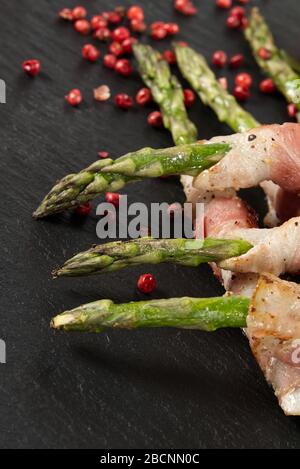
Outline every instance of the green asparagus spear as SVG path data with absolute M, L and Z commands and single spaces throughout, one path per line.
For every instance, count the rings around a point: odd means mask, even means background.
M 126 329 L 164 327 L 171 327 L 187 329 L 195 329 L 207 331 L 214 331 L 221 328 L 230 327 L 238 328 L 245 327 L 250 302 L 247 298 L 235 296 L 226 296 L 208 299 L 183 297 L 179 298 L 134 302 L 123 304 L 115 304 L 110 300 L 102 300 L 87 304 L 61 314 L 52 319 L 51 325 L 53 328 L 68 331 L 93 332 L 102 332 L 109 328 L 122 328 Z
M 149 178 L 172 175 L 196 175 L 220 161 L 230 150 L 231 146 L 225 143 L 217 144 L 208 144 L 204 145 L 199 142 L 155 151 L 151 149 L 145 150 L 123 156 L 102 170 L 104 174 L 109 173 L 115 173 L 144 178 Z
M 300 102 L 295 102 L 295 85 L 297 88 L 300 77 L 283 57 L 282 52 L 276 45 L 272 34 L 266 22 L 260 13 L 258 8 L 253 8 L 249 20 L 249 25 L 244 31 L 245 36 L 251 47 L 255 58 L 259 66 L 272 78 L 278 89 L 285 97 L 288 102 L 294 102 L 296 104 L 299 111 L 298 116 L 298 120 L 300 123 Z M 261 48 L 265 48 L 270 52 L 271 56 L 268 60 L 261 59 L 259 52 Z
M 252 248 L 252 245 L 245 241 L 239 240 L 212 239 L 208 238 L 204 240 L 190 239 L 155 239 L 147 237 L 125 242 L 114 242 L 96 246 L 85 252 L 79 254 L 69 260 L 59 269 L 53 273 L 55 277 L 66 277 L 90 275 L 105 272 L 110 272 L 133 266 L 140 264 L 156 264 L 166 262 L 196 267 L 203 263 L 210 262 L 214 262 L 218 263 L 226 259 L 242 255 Z
M 144 148 L 136 152 L 130 153 L 114 161 L 110 159 L 97 161 L 77 174 L 71 174 L 59 181 L 45 198 L 33 215 L 36 218 L 41 218 L 73 207 L 86 202 L 95 198 L 104 191 L 118 191 L 127 183 L 138 180 L 137 174 L 144 177 L 155 177 L 164 175 L 191 174 L 196 174 L 216 164 L 230 149 L 230 145 L 224 143 L 204 145 L 200 143 L 193 143 L 165 149 Z M 125 172 L 126 168 L 129 176 L 124 176 L 118 173 L 121 169 Z M 114 168 L 118 168 L 116 173 L 109 172 Z M 108 172 L 104 172 L 107 167 L 112 168 Z M 137 168 L 136 173 L 133 168 Z
M 204 57 L 189 47 L 185 47 L 174 44 L 178 65 L 182 74 L 198 94 L 203 103 L 210 106 L 215 112 L 220 121 L 224 122 L 236 132 L 243 132 L 259 125 L 252 115 L 245 111 L 238 103 L 235 98 L 220 85 L 215 75 L 208 65 Z
M 159 105 L 163 116 L 164 127 L 170 130 L 174 141 L 176 145 L 194 142 L 197 138 L 197 130 L 193 123 L 189 120 L 184 102 L 184 97 L 182 88 L 176 76 L 172 75 L 170 68 L 166 61 L 162 59 L 161 54 L 148 45 L 136 44 L 134 47 L 134 53 L 139 65 L 139 70 L 144 82 L 151 90 L 154 101 Z

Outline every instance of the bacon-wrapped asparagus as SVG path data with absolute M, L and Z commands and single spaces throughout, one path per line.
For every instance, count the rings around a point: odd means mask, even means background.
M 231 188 L 236 190 L 255 186 L 266 180 L 271 180 L 288 192 L 296 193 L 300 192 L 300 124 L 287 123 L 282 125 L 277 124 L 261 126 L 246 132 L 225 136 L 215 137 L 206 142 L 200 142 L 184 146 L 186 154 L 191 147 L 191 157 L 187 158 L 183 155 L 181 147 L 175 147 L 164 151 L 171 154 L 167 159 L 167 164 L 159 165 L 159 154 L 157 160 L 151 161 L 151 157 L 142 153 L 129 154 L 114 163 L 103 168 L 103 173 L 117 173 L 132 177 L 154 177 L 158 174 L 188 174 L 192 171 L 196 171 L 199 163 L 199 174 L 194 181 L 194 186 L 204 193 L 208 191 L 223 191 Z M 199 151 L 194 158 L 193 152 L 197 149 L 212 144 L 224 145 L 221 147 L 211 147 L 213 153 L 203 161 L 203 154 L 205 149 Z M 208 167 L 214 158 L 214 149 L 219 162 L 204 171 L 205 163 Z M 156 173 L 157 166 L 159 169 Z
M 237 189 L 253 187 L 266 180 L 271 180 L 287 191 L 296 194 L 300 193 L 300 124 L 287 123 L 282 125 L 265 125 L 250 131 L 226 137 L 217 137 L 210 140 L 211 143 L 224 142 L 232 145 L 232 150 L 217 164 L 197 176 L 194 181 L 194 185 L 203 195 L 207 191 L 221 191 L 231 188 Z
M 258 122 L 238 104 L 236 100 L 228 91 L 223 89 L 203 56 L 191 48 L 175 45 L 175 49 L 177 58 L 177 62 L 182 73 L 197 93 L 202 101 L 214 110 L 220 121 L 224 122 L 235 131 L 240 132 L 245 131 L 258 126 Z M 265 219 L 265 223 L 269 226 L 274 226 L 285 221 L 291 217 L 300 215 L 300 199 L 297 194 L 292 194 L 284 190 L 271 181 L 265 181 L 260 185 L 266 194 L 269 207 L 269 213 Z M 282 60 L 288 63 L 296 71 L 299 66 L 298 62 L 291 58 L 288 54 L 281 50 Z M 194 191 L 194 197 L 198 197 L 197 191 Z
M 227 327 L 247 327 L 247 332 L 252 350 L 258 361 L 268 381 L 273 387 L 276 395 L 282 408 L 287 415 L 300 415 L 300 286 L 290 282 L 283 281 L 269 274 L 263 274 L 260 278 L 251 299 L 238 296 L 226 296 L 222 298 L 177 298 L 165 300 L 155 300 L 115 305 L 111 300 L 103 300 L 78 307 L 73 310 L 64 312 L 53 319 L 51 324 L 53 328 L 69 331 L 100 332 L 109 328 L 123 328 L 127 329 L 157 327 L 171 327 L 209 331 Z
M 252 350 L 267 380 L 272 386 L 282 408 L 287 415 L 300 415 L 300 286 L 290 282 L 284 282 L 269 274 L 263 274 L 258 282 L 258 275 L 254 273 L 234 273 L 214 267 L 215 272 L 223 283 L 226 289 L 245 297 L 253 297 L 249 310 L 246 333 Z M 236 236 L 243 231 L 258 236 L 265 231 L 268 239 L 249 252 L 257 250 L 254 256 L 256 260 L 253 265 L 253 259 L 244 260 L 239 268 L 236 264 L 240 258 L 233 261 L 225 267 L 244 271 L 252 264 L 252 270 L 257 271 L 259 266 L 264 269 L 280 270 L 283 264 L 285 269 L 289 262 L 293 263 L 291 270 L 296 271 L 300 267 L 299 256 L 298 219 L 291 220 L 281 227 L 275 230 L 262 230 L 255 229 L 256 219 L 251 209 L 236 197 L 229 198 L 217 197 L 208 202 L 206 209 L 206 233 L 210 236 Z M 189 179 L 184 177 L 185 189 L 189 195 Z

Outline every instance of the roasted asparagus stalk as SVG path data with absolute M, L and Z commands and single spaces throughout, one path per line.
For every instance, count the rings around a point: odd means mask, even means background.
M 148 45 L 137 44 L 133 46 L 135 56 L 138 62 L 140 74 L 144 82 L 151 90 L 154 101 L 159 105 L 163 117 L 164 127 L 170 131 L 176 145 L 194 142 L 197 138 L 197 130 L 194 124 L 189 120 L 184 102 L 183 90 L 181 85 L 176 76 L 171 74 L 170 68 L 166 61 L 162 59 L 161 54 Z
M 284 96 L 289 103 L 293 102 L 296 104 L 299 111 L 298 116 L 298 120 L 300 123 L 300 99 L 295 102 L 295 86 L 298 87 L 300 76 L 291 65 L 290 58 L 287 61 L 287 56 L 284 56 L 281 50 L 277 46 L 268 25 L 260 12 L 258 8 L 253 8 L 249 18 L 249 25 L 244 31 L 245 36 L 249 43 L 255 58 L 258 64 L 263 71 L 272 78 L 278 89 Z M 261 50 L 266 50 L 270 56 L 262 59 Z
M 65 312 L 55 317 L 51 322 L 52 328 L 69 331 L 92 332 L 102 332 L 109 328 L 121 328 L 126 329 L 164 327 L 173 327 L 187 329 L 195 329 L 207 331 L 214 331 L 220 328 L 229 327 L 245 327 L 249 304 L 249 299 L 235 296 L 226 296 L 222 298 L 179 298 L 133 302 L 122 304 L 116 304 L 109 300 L 100 300 Z
M 207 262 L 221 262 L 227 259 L 237 257 L 248 252 L 252 245 L 242 240 L 212 239 L 208 238 L 204 240 L 190 239 L 163 239 L 142 238 L 125 242 L 119 241 L 96 246 L 85 252 L 78 254 L 74 257 L 66 262 L 62 267 L 54 272 L 54 277 L 66 277 L 90 275 L 105 272 L 110 272 L 137 265 L 144 264 L 173 263 L 195 267 Z
M 118 191 L 127 183 L 136 181 L 140 178 L 147 177 L 153 178 L 165 175 L 196 174 L 214 165 L 228 153 L 231 148 L 229 144 L 223 142 L 214 144 L 203 144 L 199 142 L 163 149 L 145 148 L 123 156 L 114 161 L 110 159 L 96 161 L 92 165 L 76 174 L 70 174 L 57 183 L 43 201 L 33 215 L 37 219 L 72 208 L 95 198 L 104 191 Z M 122 175 L 118 172 L 127 172 L 130 176 Z M 106 173 L 106 167 L 112 168 Z
M 198 94 L 203 103 L 211 107 L 214 111 L 220 121 L 225 123 L 236 132 L 242 132 L 258 126 L 259 124 L 253 116 L 242 108 L 231 94 L 220 85 L 216 77 L 203 56 L 192 49 L 188 47 L 174 44 L 178 65 L 182 74 L 192 87 Z

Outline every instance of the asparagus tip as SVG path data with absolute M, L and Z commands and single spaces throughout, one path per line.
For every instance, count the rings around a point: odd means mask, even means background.
M 70 324 L 74 320 L 74 316 L 71 314 L 62 314 L 53 318 L 50 323 L 50 327 L 54 329 L 60 330 L 63 329 Z

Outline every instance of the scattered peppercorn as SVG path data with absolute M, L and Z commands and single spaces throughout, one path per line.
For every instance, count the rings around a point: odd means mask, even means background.
M 113 54 L 106 54 L 104 57 L 104 66 L 107 68 L 111 69 L 115 69 L 115 66 L 117 62 L 117 57 Z
M 109 153 L 106 151 L 102 151 L 98 152 L 98 157 L 104 159 L 108 158 L 109 157 Z
M 100 53 L 98 49 L 92 44 L 87 44 L 83 46 L 82 50 L 82 54 L 83 58 L 91 62 L 96 62 L 98 59 L 100 55 Z
M 216 51 L 215 51 L 212 57 L 212 63 L 216 66 L 220 68 L 224 67 L 227 61 L 227 55 L 224 51 L 220 50 Z
M 128 59 L 118 59 L 115 66 L 115 71 L 121 75 L 125 77 L 127 77 L 131 75 L 133 71 L 132 65 Z
M 91 30 L 91 26 L 89 22 L 85 19 L 82 19 L 75 21 L 74 26 L 75 30 L 81 34 L 83 35 L 87 35 L 89 34 Z
M 105 27 L 99 27 L 99 28 L 95 30 L 93 37 L 101 41 L 108 42 L 110 39 L 111 41 L 111 32 L 109 28 L 104 26 Z
M 114 11 L 110 12 L 109 12 L 107 16 L 107 19 L 110 24 L 115 25 L 120 24 L 122 21 L 122 17 L 118 12 Z
M 110 88 L 106 85 L 102 85 L 95 89 L 94 90 L 94 99 L 97 101 L 106 101 L 111 97 L 111 93 Z
M 23 70 L 24 71 L 29 75 L 33 77 L 39 74 L 41 70 L 41 63 L 39 60 L 35 59 L 31 59 L 23 62 L 22 66 Z
M 176 54 L 171 50 L 165 50 L 162 54 L 163 59 L 167 61 L 169 65 L 172 65 L 176 63 Z
M 136 101 L 138 105 L 144 106 L 148 104 L 152 101 L 152 94 L 150 89 L 146 88 L 141 88 L 136 95 Z
M 175 35 L 179 33 L 180 29 L 177 23 L 168 23 L 165 25 L 167 32 L 167 34 L 170 35 Z
M 110 53 L 118 57 L 124 54 L 124 50 L 122 46 L 119 42 L 114 41 L 114 42 L 111 43 L 109 47 Z
M 236 17 L 240 20 L 245 16 L 245 12 L 246 13 L 244 8 L 239 6 L 237 6 L 233 8 L 229 11 L 230 16 Z
M 229 62 L 230 67 L 234 69 L 239 67 L 240 66 L 244 64 L 245 60 L 244 55 L 242 54 L 234 54 L 236 55 L 232 56 Z
M 137 43 L 137 39 L 133 37 L 130 37 L 126 39 L 122 42 L 122 47 L 125 54 L 132 54 L 133 52 L 133 45 Z
M 117 28 L 112 32 L 112 39 L 117 42 L 122 43 L 124 40 L 129 38 L 130 36 L 130 32 L 128 28 L 122 26 Z
M 250 74 L 245 72 L 241 73 L 239 73 L 235 78 L 235 84 L 236 86 L 240 86 L 245 89 L 249 89 L 251 86 L 253 82 L 253 80 Z
M 227 18 L 226 23 L 228 28 L 231 29 L 236 29 L 240 28 L 241 22 L 240 24 L 240 20 L 235 16 L 231 16 L 231 15 Z
M 251 134 L 250 136 L 249 134 L 248 141 L 252 141 L 256 139 L 258 137 L 254 134 Z
M 241 86 L 236 86 L 234 89 L 234 95 L 238 101 L 244 101 L 248 99 L 250 95 L 249 90 Z
M 157 286 L 157 283 L 155 277 L 151 274 L 142 274 L 139 278 L 137 282 L 137 286 L 140 292 L 141 292 L 145 294 L 149 294 L 155 290 Z
M 105 199 L 107 203 L 110 203 L 116 207 L 120 206 L 119 205 L 120 199 L 120 194 L 111 192 L 107 192 L 105 195 Z
M 259 57 L 264 60 L 269 60 L 272 56 L 272 52 L 267 49 L 263 47 L 259 49 L 258 52 Z
M 80 104 L 82 101 L 82 95 L 80 90 L 78 89 L 72 89 L 65 97 L 66 101 L 72 106 L 76 106 Z
M 63 8 L 58 14 L 59 18 L 63 19 L 67 21 L 73 21 L 73 14 L 72 10 L 68 8 Z
M 194 103 L 196 99 L 196 96 L 194 92 L 190 89 L 184 89 L 183 94 L 184 92 L 184 102 L 186 107 L 191 107 Z
M 80 205 L 79 206 L 75 208 L 75 213 L 80 216 L 85 216 L 89 215 L 92 209 L 92 206 L 90 202 L 87 202 L 87 203 Z
M 232 0 L 216 0 L 216 6 L 223 9 L 227 9 L 231 8 L 232 4 Z
M 137 19 L 132 19 L 130 22 L 130 26 L 132 30 L 136 33 L 140 33 L 140 34 L 146 31 L 147 26 L 146 26 L 145 22 Z
M 259 86 L 260 91 L 264 93 L 271 94 L 275 92 L 276 91 L 276 87 L 272 79 L 270 78 L 268 78 L 262 81 L 261 82 Z
M 154 111 L 149 114 L 147 119 L 148 123 L 150 126 L 158 128 L 163 126 L 163 120 L 162 115 L 160 111 Z
M 92 17 L 90 22 L 92 30 L 96 30 L 98 29 L 107 27 L 107 22 L 103 17 L 102 15 L 96 15 Z
M 130 20 L 134 20 L 143 21 L 144 19 L 144 11 L 142 7 L 135 5 L 134 5 L 130 7 L 127 12 L 127 18 Z
M 240 24 L 241 29 L 246 29 L 249 25 L 249 21 L 247 17 L 245 15 L 242 19 L 241 17 Z
M 87 14 L 87 9 L 82 6 L 77 6 L 72 10 L 72 14 L 73 20 L 78 20 L 86 18 Z
M 178 41 L 177 43 L 176 41 L 176 46 L 181 47 L 188 47 L 188 43 L 185 41 Z
M 174 5 L 175 9 L 179 12 L 185 15 L 189 16 L 194 15 L 197 13 L 197 9 L 194 5 L 191 0 L 175 0 Z
M 297 116 L 298 112 L 299 112 L 297 107 L 296 104 L 292 103 L 290 103 L 287 107 L 289 117 L 294 118 Z
M 133 99 L 128 95 L 124 93 L 120 93 L 115 96 L 115 105 L 120 108 L 126 110 L 130 109 L 133 105 Z
M 152 39 L 157 40 L 161 40 L 167 37 L 168 33 L 166 26 L 165 28 L 165 23 L 160 22 L 156 22 L 151 25 L 151 35 Z
M 228 89 L 228 82 L 226 77 L 220 77 L 218 80 L 219 83 L 222 88 L 226 90 Z

